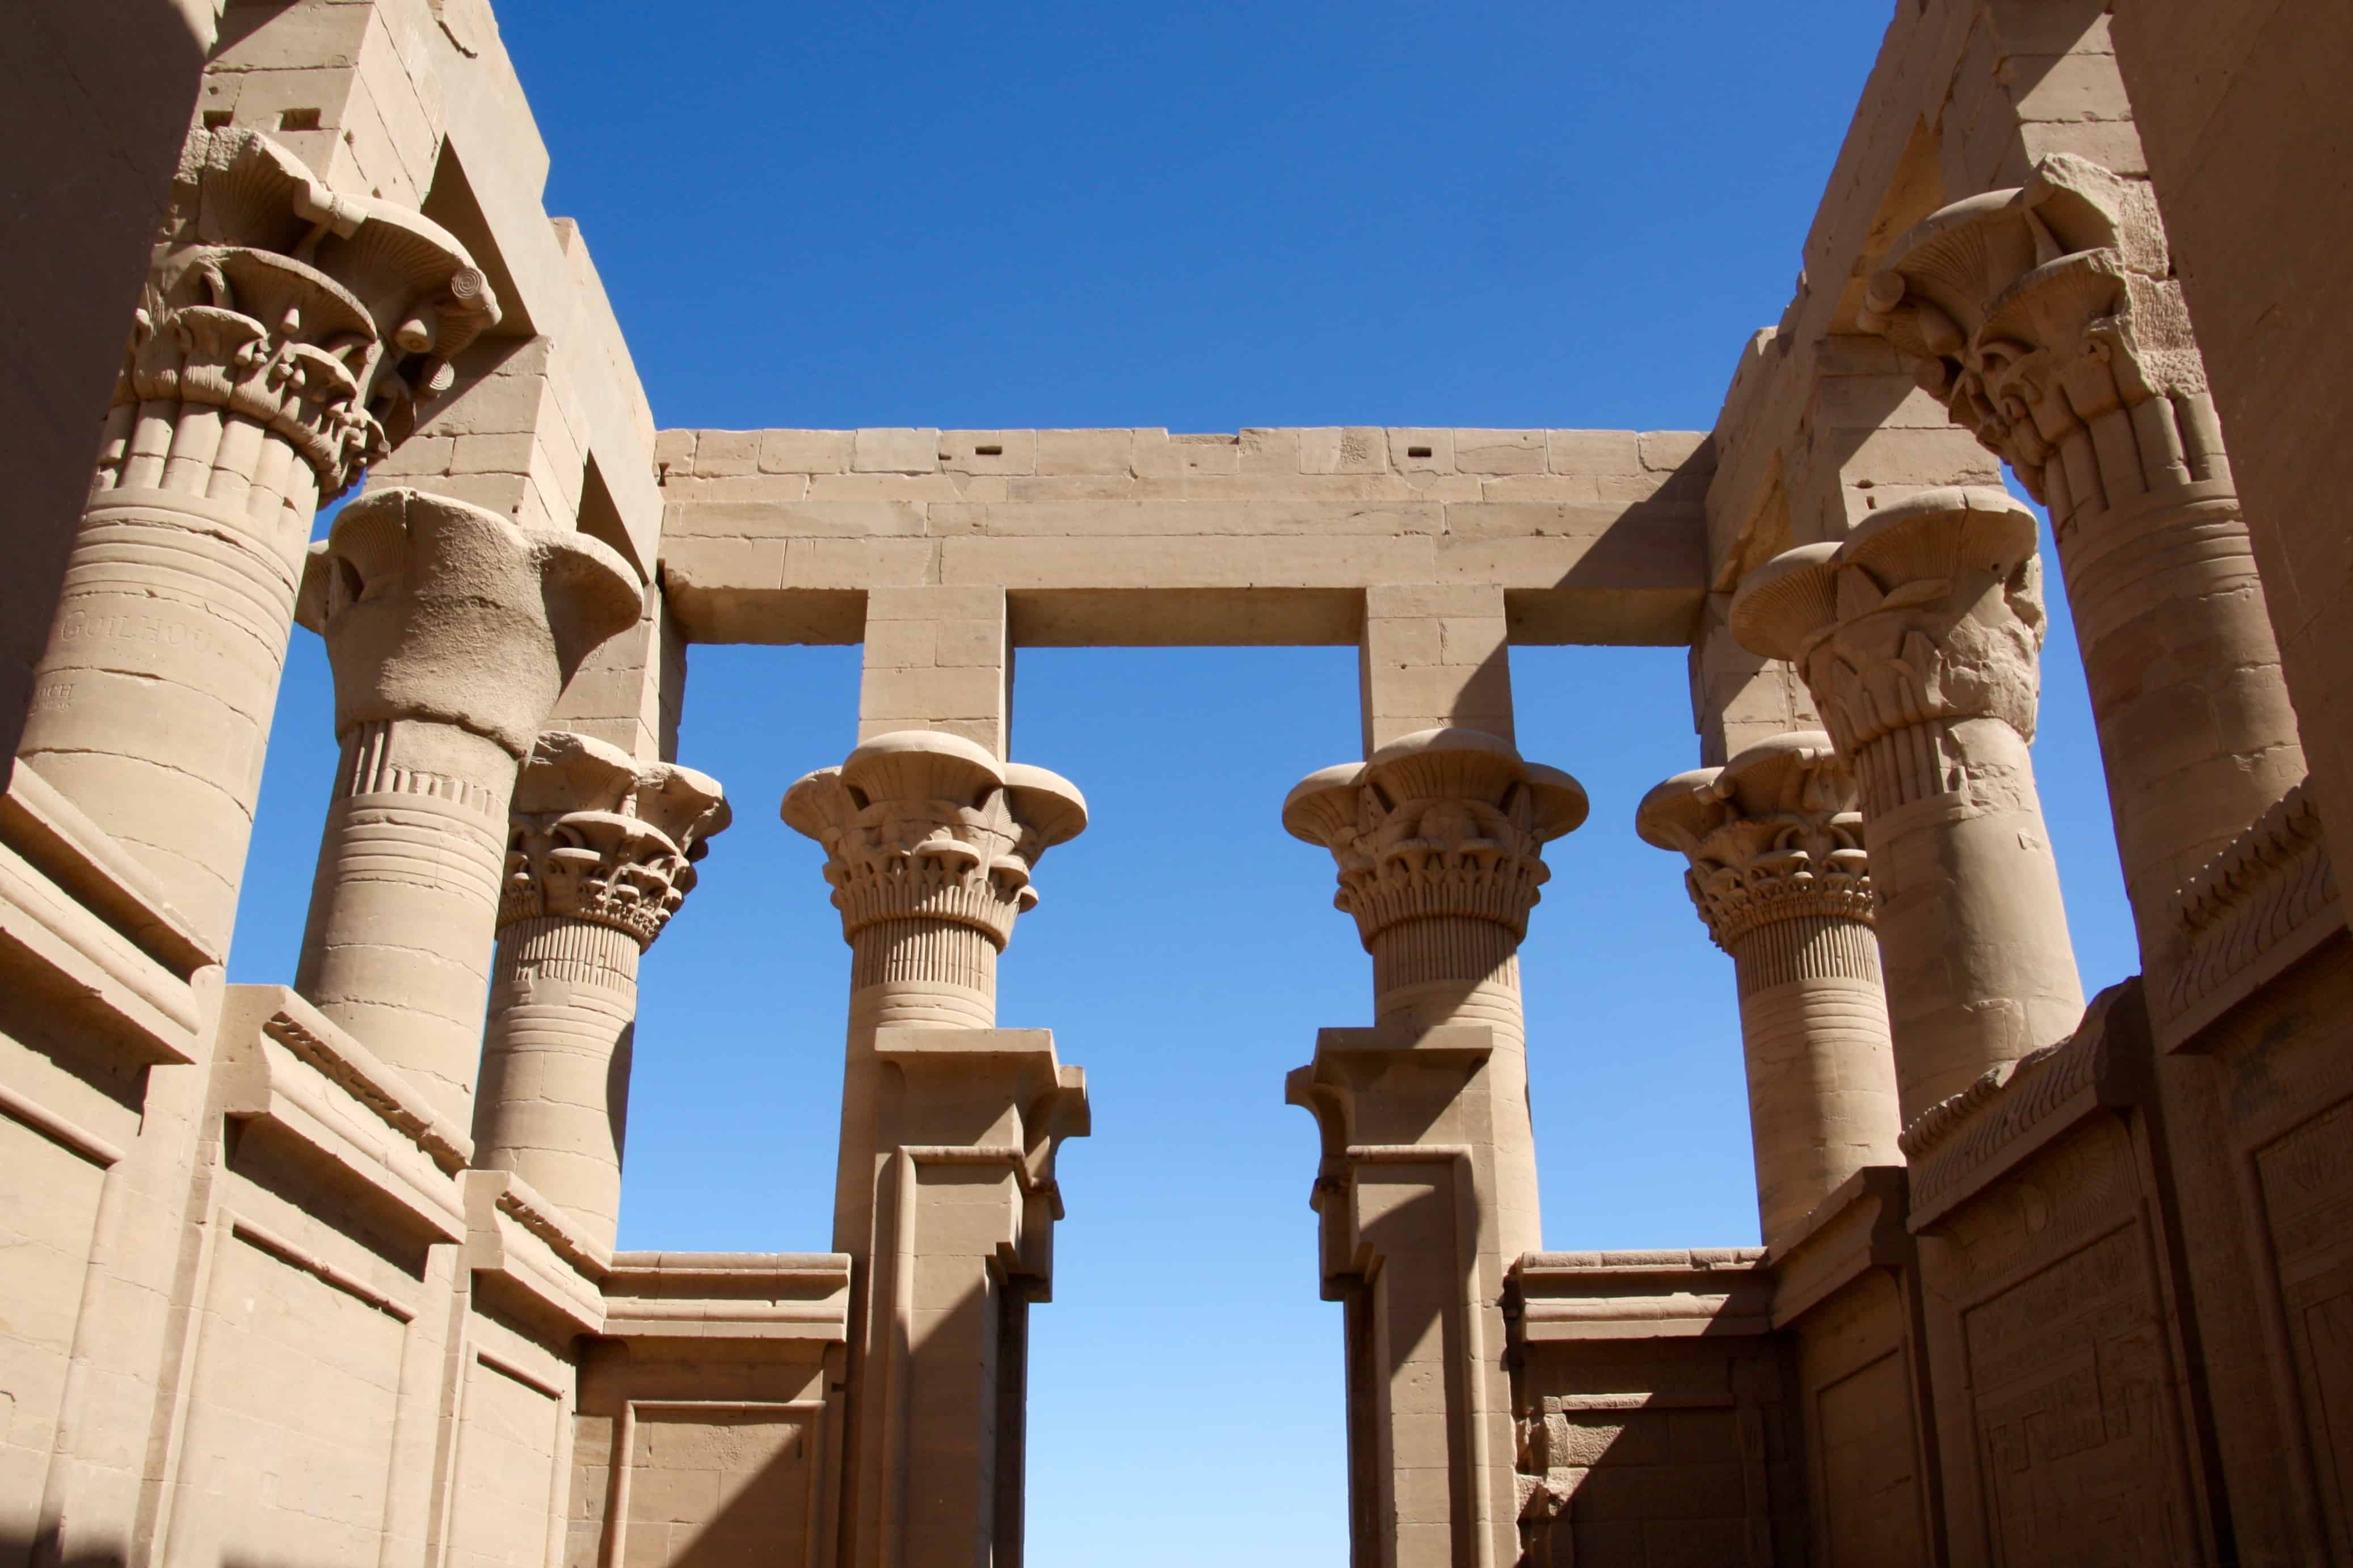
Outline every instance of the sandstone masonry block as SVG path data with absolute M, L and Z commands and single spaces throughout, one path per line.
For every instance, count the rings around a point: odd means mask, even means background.
M 923 473 L 936 470 L 939 461 L 939 430 L 935 428 L 881 427 L 859 429 L 854 435 L 851 470 L 863 473 Z
M 1517 474 L 1544 472 L 1546 466 L 1546 432 L 1539 430 L 1456 429 L 1455 436 L 1456 465 L 1460 472 L 1483 474 Z
M 763 472 L 843 473 L 849 468 L 856 432 L 845 430 L 772 430 L 761 432 L 757 465 Z

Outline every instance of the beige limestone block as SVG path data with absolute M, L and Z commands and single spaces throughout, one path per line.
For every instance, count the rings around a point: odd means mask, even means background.
M 1457 429 L 1454 434 L 1455 462 L 1460 472 L 1491 475 L 1540 473 L 1546 470 L 1546 432 L 1540 430 L 1504 430 Z
M 1379 427 L 1318 427 L 1299 430 L 1300 472 L 1308 475 L 1324 474 L 1378 473 L 1389 468 L 1388 433 Z
M 1882 510 L 1841 543 L 1799 546 L 1754 572 L 1732 605 L 1731 629 L 1754 652 L 1788 660 L 1802 671 L 1827 731 L 1856 776 L 1868 836 L 1904 1123 L 1908 1126 L 1937 1103 L 2074 1030 L 2084 1008 L 2058 879 L 2027 750 L 2034 727 L 2043 619 L 2033 513 L 1999 490 L 1933 490 Z
M 1037 431 L 1037 474 L 1043 475 L 1131 474 L 1136 434 L 1131 429 L 1066 429 Z
M 917 474 L 936 471 L 940 462 L 938 428 L 881 427 L 859 429 L 854 435 L 850 468 L 853 472 Z
M 506 857 L 508 811 L 519 761 L 530 752 L 564 685 L 596 645 L 639 619 L 635 576 L 610 549 L 583 535 L 527 531 L 464 502 L 397 489 L 374 492 L 347 506 L 307 561 L 299 614 L 325 638 L 335 680 L 337 735 L 343 748 L 296 983 L 302 994 L 414 1081 L 455 1122 L 470 1124 L 481 1040 L 481 1010 Z
M 1367 752 L 1405 735 L 1435 729 L 1458 728 L 1482 731 L 1508 742 L 1514 737 L 1504 598 L 1499 586 L 1459 584 L 1440 585 L 1384 585 L 1367 589 L 1360 651 L 1360 686 Z
M 760 432 L 755 465 L 762 473 L 797 472 L 813 474 L 842 473 L 849 470 L 856 433 L 849 430 L 770 430 Z

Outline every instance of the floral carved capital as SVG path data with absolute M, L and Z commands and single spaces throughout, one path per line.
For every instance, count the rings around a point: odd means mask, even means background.
M 1746 749 L 1725 766 L 1680 773 L 1651 790 L 1637 811 L 1637 832 L 1647 843 L 1687 857 L 1686 889 L 1715 943 L 1728 952 L 1747 933 L 1774 921 L 1810 916 L 1873 921 L 1872 889 L 1857 793 L 1852 773 L 1823 731 L 1795 731 Z
M 1905 778 L 1898 795 L 1908 799 L 1957 788 L 1968 762 L 1948 742 L 1950 726 L 1969 720 L 1995 720 L 2031 742 L 2039 692 L 2039 654 L 2045 628 L 2033 513 L 2001 491 L 1979 489 L 1926 490 L 1879 511 L 1840 542 L 1802 546 L 1776 557 L 1752 574 L 1735 598 L 1729 620 L 1736 637 L 1753 653 L 1785 660 L 1799 670 L 1838 752 L 1864 773 L 1864 795 L 1874 798 L 1873 782 L 1860 760 L 1877 748 Z M 1924 731 L 1916 744 L 1882 745 L 1908 731 Z
M 510 817 L 509 845 L 498 924 L 546 916 L 575 919 L 624 931 L 649 947 L 691 889 L 710 837 L 728 826 L 732 815 L 717 782 L 697 772 L 668 763 L 640 763 L 619 747 L 566 731 L 543 732 L 519 773 Z
M 2227 459 L 2179 283 L 2173 279 L 2163 226 L 2148 188 L 2070 153 L 2043 158 L 2026 187 L 1988 193 L 1943 208 L 1899 239 L 1867 285 L 1859 327 L 1889 339 L 1925 389 L 2006 463 L 2063 525 L 2078 511 L 2110 508 L 2147 492 L 2228 478 Z
M 827 850 L 825 873 L 848 940 L 882 921 L 934 920 L 977 930 L 1000 950 L 1008 943 L 1015 918 L 1039 901 L 1031 873 L 1045 850 L 1076 837 L 1086 826 L 1085 802 L 1074 786 L 1046 769 L 999 762 L 983 747 L 945 732 L 910 731 L 884 734 L 858 746 L 840 767 L 819 770 L 797 781 L 783 797 L 782 819 Z
M 413 430 L 418 404 L 452 385 L 451 358 L 501 319 L 495 294 L 459 241 L 415 212 L 378 199 L 334 194 L 288 150 L 249 129 L 195 131 L 185 149 L 165 231 L 157 247 L 114 397 L 118 404 L 165 401 L 216 406 L 253 420 L 285 439 L 317 473 L 322 500 L 338 493 Z
M 1340 878 L 1335 905 L 1354 917 L 1367 948 L 1380 932 L 1409 921 L 1437 918 L 1472 919 L 1504 926 L 1520 939 L 1549 872 L 1542 858 L 1542 846 L 1581 824 L 1588 809 L 1584 789 L 1565 772 L 1525 762 L 1508 742 L 1476 730 L 1441 729 L 1411 733 L 1381 748 L 1366 763 L 1323 769 L 1295 786 L 1283 805 L 1282 824 L 1294 837 L 1331 851 Z

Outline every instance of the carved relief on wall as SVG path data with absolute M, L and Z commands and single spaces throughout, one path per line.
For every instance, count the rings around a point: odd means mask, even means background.
M 2274 1258 L 2282 1310 L 2331 1538 L 2338 1552 L 2353 1552 L 2353 1102 L 2342 1102 L 2253 1152 L 2253 1161 Z

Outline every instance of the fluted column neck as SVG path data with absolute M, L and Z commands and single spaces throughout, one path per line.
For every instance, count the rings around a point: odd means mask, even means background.
M 1725 765 L 1677 774 L 1650 791 L 1637 810 L 1636 829 L 1645 842 L 1686 857 L 1685 889 L 1713 940 L 1736 961 L 1762 1231 L 1767 1244 L 1787 1234 L 1858 1167 L 1897 1162 L 1900 1122 L 1880 963 L 1869 856 L 1853 778 L 1823 731 L 1793 731 L 1746 749 Z

